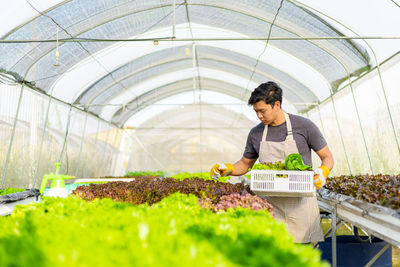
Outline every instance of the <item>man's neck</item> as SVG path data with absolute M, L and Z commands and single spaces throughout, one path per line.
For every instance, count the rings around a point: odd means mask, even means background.
M 277 126 L 283 124 L 286 120 L 284 114 L 282 110 L 281 109 L 278 113 L 278 114 L 276 118 L 270 125 L 273 126 Z

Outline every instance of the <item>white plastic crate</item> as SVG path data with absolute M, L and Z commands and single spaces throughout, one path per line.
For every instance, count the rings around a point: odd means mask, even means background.
M 313 183 L 314 171 L 288 171 L 266 170 L 251 170 L 251 180 L 250 189 L 256 194 L 260 196 L 283 196 L 288 197 L 311 196 L 315 193 L 315 188 Z

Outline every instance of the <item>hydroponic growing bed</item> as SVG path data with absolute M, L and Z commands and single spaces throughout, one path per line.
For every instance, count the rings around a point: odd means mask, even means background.
M 369 266 L 383 253 L 393 245 L 394 256 L 398 253 L 398 248 L 400 245 L 400 211 L 399 207 L 400 189 L 399 176 L 387 175 L 367 175 L 345 176 L 328 178 L 326 186 L 320 190 L 317 196 L 320 208 L 325 211 L 331 213 L 332 223 L 332 243 L 336 243 L 335 233 L 339 222 L 345 222 L 364 230 L 370 235 L 378 237 L 388 242 L 375 257 L 370 259 Z M 336 246 L 332 244 L 332 255 L 333 263 L 336 264 L 336 258 L 341 256 L 336 254 Z M 399 262 L 394 257 L 392 262 Z
M 0 266 L 75 266 L 79 265 L 92 266 L 274 266 L 329 266 L 320 262 L 320 252 L 307 245 L 294 244 L 292 237 L 281 223 L 277 223 L 271 216 L 272 208 L 266 201 L 248 193 L 244 184 L 231 184 L 195 178 L 191 179 L 148 179 L 144 178 L 126 182 L 113 182 L 80 186 L 66 199 L 44 197 L 41 203 L 18 206 L 9 217 L 0 217 L 0 223 L 4 230 L 0 234 Z
M 379 237 L 396 246 L 400 246 L 400 211 L 399 207 L 400 193 L 400 187 L 399 176 L 381 175 L 371 176 L 373 175 L 359 175 L 357 176 L 347 176 L 335 177 L 328 179 L 326 186 L 319 191 L 318 197 L 320 208 L 329 212 L 334 212 L 336 216 L 341 219 L 368 231 L 369 233 Z

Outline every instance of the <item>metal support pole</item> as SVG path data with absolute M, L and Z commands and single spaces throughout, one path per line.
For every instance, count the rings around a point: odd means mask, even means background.
M 192 45 L 192 67 L 193 71 L 192 76 L 192 80 L 193 98 L 193 104 L 197 103 L 196 102 L 196 97 L 195 93 L 196 85 L 196 47 L 194 42 Z M 199 78 L 200 80 L 200 77 Z
M 35 168 L 33 187 L 31 188 L 35 188 L 36 184 L 37 177 L 39 168 L 40 161 L 41 159 L 41 155 L 43 147 L 44 140 L 45 138 L 45 134 L 47 127 L 48 120 L 50 107 L 51 105 L 52 99 L 53 98 L 49 97 L 48 105 L 47 108 L 46 115 L 43 127 L 41 139 L 40 143 L 40 147 L 38 152 L 37 159 L 36 170 Z
M 337 216 L 336 203 L 332 210 L 331 217 L 332 215 L 332 222 L 331 220 L 332 228 L 332 237 L 331 241 L 332 251 L 332 267 L 337 267 L 337 242 L 336 238 L 337 224 Z
M 98 124 L 96 132 L 94 145 L 96 146 L 97 145 L 98 135 L 100 127 L 100 121 L 98 121 Z
M 324 238 L 326 238 L 332 233 L 333 229 L 331 227 L 327 232 L 326 234 L 325 232 Z M 344 221 L 340 220 L 340 221 L 336 223 L 336 229 L 338 229 L 343 223 L 344 225 Z
M 72 105 L 71 105 L 68 113 L 68 117 L 65 133 L 62 149 L 59 157 L 59 162 L 63 163 L 62 162 L 64 150 L 66 146 L 69 130 L 70 121 L 71 117 Z
M 326 137 L 325 127 L 324 126 L 320 110 L 320 102 L 317 106 L 319 116 L 322 129 L 323 135 Z
M 120 128 L 119 127 L 116 131 L 113 146 L 116 147 L 115 145 L 115 141 L 117 138 L 121 141 L 119 142 L 118 143 L 118 155 L 116 158 L 115 156 L 113 157 L 111 170 L 112 170 L 110 174 L 111 175 L 115 176 L 116 172 L 117 164 L 119 161 L 120 155 L 122 154 L 120 150 L 122 141 L 122 131 L 124 131 Z M 126 171 L 126 168 L 123 169 Z
M 107 131 L 107 133 L 106 138 L 104 142 L 105 142 L 103 151 L 101 160 L 100 161 L 102 167 L 105 167 L 106 165 L 107 164 L 103 163 L 103 160 L 107 157 L 105 157 L 107 145 L 108 145 L 108 141 L 110 132 L 110 128 L 112 128 L 108 125 L 109 127 Z
M 85 112 L 85 119 L 84 123 L 83 132 L 82 134 L 80 148 L 78 156 L 77 164 L 75 172 L 75 177 L 78 177 L 78 173 L 80 165 L 80 161 L 82 149 L 85 137 L 87 121 L 88 114 L 89 113 Z
M 354 230 L 352 225 L 350 224 L 352 226 L 347 225 L 349 224 L 343 221 L 340 221 L 344 223 L 342 224 L 351 232 L 353 233 L 351 234 L 354 234 Z M 365 230 L 360 229 L 363 231 Z
M 179 169 L 181 173 L 182 171 L 182 162 L 183 160 L 182 153 L 183 155 L 182 150 L 182 143 L 180 143 L 179 146 L 180 157 L 178 158 L 180 158 L 179 163 L 180 161 L 180 169 Z
M 350 83 L 350 87 L 353 99 L 354 105 L 356 112 L 359 124 L 360 129 L 361 131 L 364 144 L 364 145 L 367 155 L 369 161 L 370 167 L 372 174 L 375 174 L 374 171 L 372 162 L 367 144 L 366 138 L 365 137 L 364 130 L 362 125 L 356 100 L 354 94 L 352 83 L 349 78 Z
M 9 161 L 15 134 L 16 129 L 16 125 L 17 123 L 21 105 L 23 94 L 25 84 L 22 84 L 19 97 L 18 104 L 15 117 L 14 120 L 12 132 L 10 139 L 10 141 L 7 154 L 6 161 L 4 166 L 2 179 L 1 186 L 0 188 L 3 189 L 4 188 L 5 180 L 7 173 L 7 169 Z
M 391 245 L 388 243 L 371 259 L 365 266 L 366 267 L 371 267 L 379 258 Z
M 78 38 L 80 37 L 62 38 L 58 39 L 58 41 L 64 43 L 72 42 L 77 43 L 104 42 L 153 42 L 154 40 L 166 42 L 198 42 L 221 41 L 246 41 L 289 40 L 360 40 L 358 39 L 367 40 L 399 40 L 400 36 L 319 36 L 289 37 L 239 37 L 215 38 L 181 38 L 177 39 L 172 36 L 170 37 L 136 38 L 127 39 L 121 38 Z M 8 40 L 1 39 L 0 43 L 14 44 L 23 43 L 56 43 L 57 39 L 6 39 Z
M 138 143 L 141 148 L 142 148 L 144 152 L 148 154 L 154 162 L 156 162 L 162 169 L 166 169 L 164 165 L 158 160 L 156 158 L 151 152 L 147 150 L 147 149 L 143 144 L 134 134 L 132 135 L 130 135 L 124 131 L 125 134 L 130 138 Z
M 381 86 L 384 96 L 387 109 L 392 128 L 397 147 L 399 153 L 400 155 L 400 143 L 393 120 L 390 107 L 388 102 L 385 88 L 383 82 L 382 75 L 380 69 L 380 65 L 377 58 L 376 54 L 374 50 L 371 46 L 368 41 L 365 40 L 369 39 L 371 38 L 366 38 L 365 36 L 361 36 L 351 29 L 339 21 L 318 10 L 307 5 L 303 3 L 299 3 L 298 1 L 294 0 L 292 1 L 296 3 L 304 6 L 311 10 L 321 14 L 325 16 L 339 24 L 349 30 L 357 36 L 355 38 L 351 38 L 352 40 L 357 39 L 362 39 L 371 50 L 372 53 L 376 63 L 377 61 L 377 66 L 376 66 Z M 352 86 L 352 83 L 350 79 L 350 86 Z
M 384 86 L 382 77 L 380 69 L 379 62 L 377 62 L 377 58 L 373 49 L 370 47 L 374 55 L 375 59 L 375 60 L 377 63 L 377 67 L 378 75 L 380 80 L 382 91 L 383 92 L 386 105 L 389 117 L 394 135 L 394 136 L 399 154 L 400 156 L 400 144 L 398 136 L 396 130 L 391 112 L 390 105 L 389 105 L 387 97 L 385 88 Z M 367 44 L 369 43 L 367 42 L 366 42 Z
M 98 124 L 95 136 L 94 143 L 94 147 L 97 148 L 97 145 L 98 135 L 100 127 L 100 122 L 102 121 L 98 120 Z M 98 155 L 98 151 L 96 149 L 96 155 Z M 92 161 L 93 160 L 95 157 L 92 157 Z M 96 157 L 96 159 L 97 161 L 98 157 Z M 94 165 L 92 164 L 91 164 L 92 166 Z M 88 175 L 83 175 L 86 176 Z
M 172 38 L 175 38 L 176 36 L 175 26 L 176 22 L 176 2 L 177 1 L 173 0 L 173 27 Z
M 352 175 L 352 171 L 351 166 L 347 152 L 346 147 L 344 141 L 342 132 L 339 120 L 338 119 L 335 103 L 332 93 L 331 94 L 331 100 L 333 107 L 336 120 L 339 133 L 341 140 L 342 145 L 344 150 L 345 156 L 347 162 L 350 175 Z

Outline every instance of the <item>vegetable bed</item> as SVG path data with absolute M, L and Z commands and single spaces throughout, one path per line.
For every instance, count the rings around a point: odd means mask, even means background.
M 328 178 L 325 188 L 337 193 L 353 197 L 356 199 L 363 200 L 367 202 L 376 204 L 396 210 L 400 210 L 400 175 L 395 176 L 391 175 L 370 175 L 366 175 L 344 176 Z
M 150 206 L 146 204 L 137 206 L 126 203 L 116 202 L 110 199 L 99 199 L 89 202 L 71 196 L 65 199 L 55 198 L 44 198 L 42 203 L 17 207 L 10 217 L 0 217 L 2 228 L 0 232 L 0 266 L 297 266 L 329 266 L 320 262 L 320 256 L 318 251 L 307 245 L 294 244 L 291 236 L 287 232 L 283 224 L 275 222 L 267 211 L 255 211 L 239 208 L 216 214 L 209 210 L 201 208 L 196 196 L 175 193 Z
M 137 178 L 135 180 L 128 182 L 110 182 L 103 184 L 91 184 L 88 186 L 77 187 L 72 193 L 90 201 L 95 198 L 101 198 L 108 197 L 120 201 L 126 201 L 135 204 L 147 203 L 151 204 L 159 201 L 170 194 L 175 192 L 179 192 L 188 194 L 192 193 L 199 197 L 208 197 L 214 200 L 218 199 L 220 196 L 235 193 L 249 193 L 250 191 L 249 187 L 242 184 L 231 184 L 201 179 L 202 178 L 196 178 L 180 180 L 172 178 L 159 179 Z

